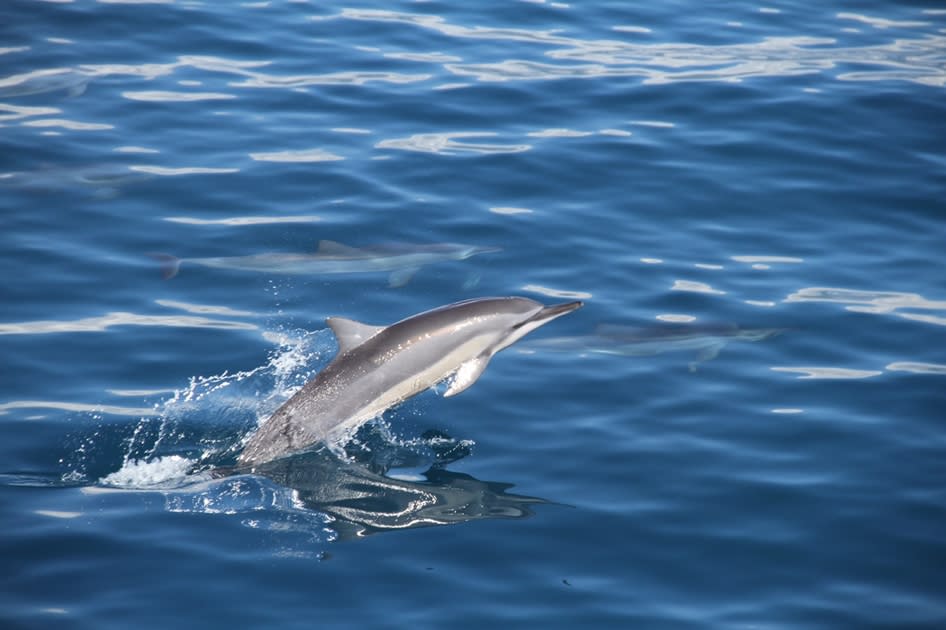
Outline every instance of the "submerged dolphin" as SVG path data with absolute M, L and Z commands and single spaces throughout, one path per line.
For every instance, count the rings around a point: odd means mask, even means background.
M 598 327 L 594 335 L 547 338 L 529 343 L 523 352 L 532 352 L 537 350 L 629 356 L 653 356 L 670 352 L 687 351 L 696 352 L 697 361 L 690 363 L 691 371 L 695 370 L 697 362 L 708 361 L 716 357 L 723 348 L 730 343 L 739 341 L 754 342 L 766 340 L 785 331 L 779 328 L 743 328 L 733 325 L 701 325 L 693 324 L 669 325 L 644 328 L 605 324 Z
M 401 244 L 381 245 L 364 248 L 351 247 L 333 241 L 321 240 L 316 253 L 264 253 L 246 256 L 226 257 L 191 258 L 180 259 L 164 254 L 153 254 L 163 263 L 162 275 L 166 280 L 176 276 L 182 263 L 195 264 L 208 267 L 289 274 L 329 274 L 391 272 L 389 283 L 392 287 L 404 286 L 421 267 L 439 262 L 464 260 L 478 254 L 501 251 L 497 248 L 449 243 L 419 245 Z
M 64 91 L 71 97 L 79 96 L 84 92 L 93 75 L 78 69 L 68 68 L 50 68 L 32 72 L 0 78 L 0 98 L 6 98 L 26 96 L 51 92 Z
M 85 189 L 98 199 L 113 199 L 122 187 L 151 179 L 152 175 L 136 171 L 129 164 L 102 163 L 98 164 L 77 166 L 61 166 L 47 165 L 31 171 L 0 172 L 0 186 L 26 191 L 31 193 L 50 194 L 73 193 Z
M 542 325 L 582 306 L 581 301 L 549 306 L 521 297 L 476 298 L 444 306 L 405 319 L 388 327 L 372 326 L 338 317 L 326 320 L 338 339 L 339 353 L 327 366 L 275 412 L 250 440 L 238 460 L 239 466 L 253 466 L 301 451 L 379 415 L 385 410 L 429 388 L 453 374 L 453 380 L 444 395 L 448 397 L 464 391 L 480 377 L 493 355 Z

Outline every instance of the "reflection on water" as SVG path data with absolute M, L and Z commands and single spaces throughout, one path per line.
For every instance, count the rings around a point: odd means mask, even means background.
M 799 379 L 863 379 L 882 375 L 885 369 L 888 372 L 901 372 L 924 375 L 936 375 L 941 376 L 946 375 L 946 365 L 941 364 L 906 361 L 888 363 L 883 370 L 869 370 L 822 366 L 793 367 L 781 366 L 770 367 L 771 371 L 787 373 L 797 373 Z
M 147 165 L 137 165 L 128 168 L 134 171 L 162 176 L 172 176 L 202 174 L 228 174 L 238 172 L 240 169 L 233 167 L 166 167 Z
M 140 458 L 127 453 L 119 469 L 102 474 L 95 485 L 82 487 L 83 494 L 122 491 L 143 491 L 164 493 L 169 511 L 209 514 L 246 514 L 243 524 L 254 529 L 295 530 L 316 541 L 356 540 L 374 533 L 463 523 L 483 519 L 519 519 L 533 516 L 533 506 L 552 502 L 536 497 L 507 493 L 513 484 L 493 481 L 481 481 L 469 475 L 445 470 L 444 466 L 470 454 L 471 442 L 455 440 L 437 432 L 429 432 L 420 440 L 404 445 L 364 430 L 358 434 L 368 442 L 353 441 L 346 446 L 342 456 L 325 447 L 267 463 L 247 474 L 241 469 L 209 466 L 207 456 L 198 460 L 176 455 L 157 456 L 153 449 Z M 393 469 L 423 461 L 428 466 L 424 474 L 388 475 Z M 87 473 L 71 472 L 62 478 L 69 483 L 87 483 Z M 417 453 L 417 448 L 429 448 L 429 453 Z M 221 453 L 217 452 L 209 458 L 218 461 Z
M 913 38 L 898 38 L 886 43 L 869 46 L 839 46 L 836 39 L 828 37 L 768 37 L 756 42 L 714 46 L 680 42 L 643 44 L 632 41 L 637 32 L 619 29 L 614 32 L 627 35 L 625 39 L 588 40 L 567 36 L 561 31 L 458 25 L 436 16 L 380 10 L 344 9 L 334 19 L 340 19 L 403 24 L 432 31 L 451 38 L 510 41 L 541 46 L 540 56 L 554 62 L 529 59 L 509 59 L 487 63 L 444 63 L 443 68 L 449 73 L 483 82 L 631 76 L 641 77 L 645 83 L 665 83 L 677 81 L 739 81 L 752 77 L 801 75 L 827 72 L 847 64 L 855 64 L 864 70 L 836 74 L 838 80 L 902 80 L 937 86 L 946 85 L 945 39 L 939 32 L 921 31 Z M 836 16 L 838 33 L 843 33 L 844 21 L 855 19 L 878 28 L 892 27 L 930 29 L 928 21 L 885 23 L 877 18 L 845 13 Z
M 712 287 L 708 284 L 696 281 L 682 280 L 675 280 L 673 285 L 669 290 L 721 295 L 725 294 L 726 292 Z
M 397 84 L 419 82 L 430 78 L 429 74 L 408 74 L 388 72 L 341 72 L 321 74 L 305 75 L 279 76 L 255 72 L 246 74 L 249 78 L 241 82 L 234 82 L 229 85 L 233 87 L 254 88 L 297 88 L 318 85 L 363 85 L 370 82 L 383 82 Z
M 90 413 L 138 417 L 156 415 L 155 409 L 143 407 L 127 407 L 121 406 L 60 401 L 19 400 L 4 403 L 0 403 L 0 415 L 8 414 L 10 410 L 23 409 L 54 409 L 75 412 L 86 412 Z
M 907 372 L 918 374 L 925 374 L 946 375 L 946 365 L 929 363 L 915 362 L 895 362 L 887 365 L 886 370 L 894 372 L 898 371 Z
M 799 264 L 804 262 L 803 258 L 780 256 L 730 256 L 731 260 L 751 265 L 752 269 L 765 270 L 770 269 L 772 264 Z
M 248 311 L 235 309 L 221 305 L 213 305 L 197 304 L 165 299 L 156 299 L 154 303 L 165 307 L 183 310 L 191 313 L 204 314 L 209 314 L 233 317 L 257 317 L 261 314 Z
M 79 121 L 59 118 L 50 118 L 48 119 L 36 119 L 23 122 L 22 126 L 41 128 L 60 128 L 72 131 L 97 131 L 110 130 L 114 128 L 112 124 Z
M 882 371 L 853 369 L 834 367 L 770 367 L 772 371 L 801 374 L 796 378 L 805 379 L 861 379 L 870 378 L 882 374 Z
M 0 123 L 35 116 L 41 116 L 61 113 L 61 109 L 50 107 L 37 107 L 17 106 L 9 104 L 0 103 Z
M 521 291 L 536 293 L 550 297 L 565 299 L 588 299 L 592 298 L 591 292 L 559 289 L 533 284 L 529 284 L 521 287 Z
M 291 215 L 289 216 L 238 216 L 215 219 L 206 219 L 197 217 L 177 216 L 164 217 L 164 220 L 169 222 L 193 225 L 211 225 L 244 226 L 296 223 L 312 223 L 322 221 L 318 215 Z
M 424 472 L 422 480 L 414 481 L 393 478 L 371 470 L 362 464 L 344 460 L 324 449 L 267 463 L 253 471 L 285 487 L 292 489 L 298 502 L 307 509 L 326 514 L 335 520 L 329 524 L 341 540 L 356 539 L 373 533 L 429 526 L 448 525 L 483 519 L 511 519 L 524 518 L 532 515 L 531 505 L 549 503 L 541 498 L 506 493 L 513 484 L 479 480 L 465 474 L 453 472 L 434 467 Z
M 392 28 L 420 28 L 454 40 L 476 39 L 518 43 L 517 54 L 534 58 L 510 58 L 484 63 L 466 63 L 459 55 L 442 52 L 386 51 L 376 47 L 359 47 L 359 51 L 387 62 L 420 63 L 441 71 L 441 75 L 360 69 L 311 74 L 282 74 L 275 70 L 262 72 L 275 64 L 270 60 L 228 59 L 214 56 L 182 55 L 168 63 L 122 64 L 83 64 L 72 67 L 39 68 L 0 78 L 0 99 L 5 100 L 50 93 L 80 96 L 92 81 L 115 76 L 151 80 L 193 70 L 241 78 L 224 84 L 229 88 L 297 89 L 318 85 L 363 85 L 374 82 L 394 84 L 419 83 L 435 79 L 432 90 L 465 84 L 443 84 L 444 76 L 470 78 L 480 82 L 497 82 L 626 76 L 640 77 L 645 84 L 685 81 L 739 81 L 750 78 L 829 73 L 839 68 L 856 67 L 857 71 L 835 72 L 835 79 L 850 81 L 902 80 L 940 87 L 946 85 L 946 38 L 931 20 L 889 20 L 851 13 L 840 13 L 834 16 L 839 37 L 853 30 L 845 25 L 858 22 L 879 31 L 895 29 L 898 36 L 882 43 L 864 46 L 842 46 L 836 38 L 803 36 L 769 37 L 757 41 L 723 45 L 705 45 L 686 42 L 639 43 L 635 40 L 647 27 L 612 26 L 616 39 L 585 39 L 568 35 L 566 30 L 539 30 L 454 24 L 439 16 L 380 10 L 344 9 L 335 16 L 312 18 L 318 29 L 334 30 L 333 21 L 344 20 L 384 24 Z M 528 145 L 483 145 L 458 142 L 454 139 L 470 133 L 430 135 L 424 134 L 385 141 L 378 147 L 440 152 L 504 152 L 528 150 Z M 120 95 L 133 101 L 162 102 L 215 101 L 238 98 L 229 91 L 192 92 L 173 89 L 123 90 Z M 104 129 L 101 123 L 57 119 L 29 121 L 23 124 L 60 126 L 69 129 Z M 15 57 L 30 52 L 24 48 L 0 48 L 0 52 Z M 44 114 L 13 111 L 14 117 Z M 2 104 L 3 110 L 11 112 L 12 105 Z M 670 124 L 640 121 L 635 124 Z
M 258 326 L 248 323 L 195 316 L 177 315 L 145 315 L 127 312 L 109 312 L 102 316 L 68 320 L 43 320 L 7 323 L 0 323 L 0 335 L 41 334 L 85 332 L 101 332 L 113 326 L 131 325 L 136 326 L 151 326 L 228 329 L 257 330 Z
M 863 313 L 886 314 L 893 314 L 905 319 L 946 326 L 946 317 L 922 313 L 900 312 L 905 309 L 946 312 L 946 300 L 930 300 L 918 294 L 912 293 L 881 291 L 867 291 L 825 287 L 811 287 L 801 289 L 787 296 L 783 302 L 820 302 L 844 304 L 846 310 Z
M 530 144 L 494 144 L 479 142 L 474 143 L 460 141 L 456 138 L 469 138 L 490 137 L 498 134 L 491 132 L 455 132 L 451 133 L 440 133 L 418 134 L 405 138 L 399 138 L 384 140 L 376 144 L 376 148 L 389 149 L 398 149 L 410 151 L 448 155 L 459 155 L 468 153 L 489 154 L 516 153 L 526 151 L 532 148 Z
M 279 162 L 311 162 L 338 161 L 346 159 L 343 157 L 324 150 L 316 148 L 312 149 L 291 151 L 265 152 L 250 153 L 250 158 L 256 161 Z
M 898 28 L 912 28 L 930 26 L 931 23 L 927 21 L 917 21 L 901 20 L 899 21 L 846 12 L 842 12 L 835 15 L 838 19 L 855 21 L 867 24 L 877 29 Z
M 122 92 L 122 96 L 130 100 L 149 102 L 183 102 L 202 101 L 227 100 L 237 98 L 232 94 L 213 92 L 193 92 L 171 91 L 161 91 L 153 90 L 151 91 L 128 91 Z

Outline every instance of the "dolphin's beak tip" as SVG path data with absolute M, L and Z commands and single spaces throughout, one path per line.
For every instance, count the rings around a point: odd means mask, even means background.
M 557 312 L 562 314 L 574 311 L 583 306 L 585 301 L 577 300 L 570 302 L 562 303 L 558 305 L 549 308 L 553 309 Z

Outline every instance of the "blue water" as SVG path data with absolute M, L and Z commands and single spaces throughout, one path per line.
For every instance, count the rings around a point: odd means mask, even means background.
M 0 13 L 0 563 L 0 627 L 373 627 L 946 628 L 946 143 L 946 10 L 936 3 L 769 2 L 760 3 L 444 2 L 43 2 L 4 0 Z M 587 304 L 496 356 L 478 383 L 456 398 L 427 392 L 367 425 L 347 443 L 306 455 L 281 475 L 222 475 L 258 424 L 331 359 L 337 347 L 323 320 L 333 314 L 382 325 L 442 304 L 488 295 L 523 295 L 549 304 L 579 298 Z M 165 281 L 159 259 L 314 253 L 321 239 L 357 248 L 458 242 L 502 250 L 424 266 L 400 284 L 384 271 L 330 274 L 185 263 Z

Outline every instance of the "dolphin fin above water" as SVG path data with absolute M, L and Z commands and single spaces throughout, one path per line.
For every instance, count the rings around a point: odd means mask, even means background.
M 444 306 L 412 316 L 386 327 L 369 325 L 339 317 L 330 318 L 327 323 L 337 337 L 339 350 L 334 359 L 275 412 L 250 439 L 237 461 L 240 467 L 252 467 L 306 450 L 318 443 L 325 442 L 378 416 L 386 410 L 452 376 L 453 380 L 445 394 L 448 398 L 466 390 L 480 377 L 494 355 L 537 328 L 582 306 L 582 301 L 548 306 L 520 296 L 472 299 Z
M 326 322 L 333 332 L 339 346 L 339 354 L 347 352 L 360 345 L 384 329 L 384 327 L 365 324 L 354 320 L 341 317 L 329 317 Z

